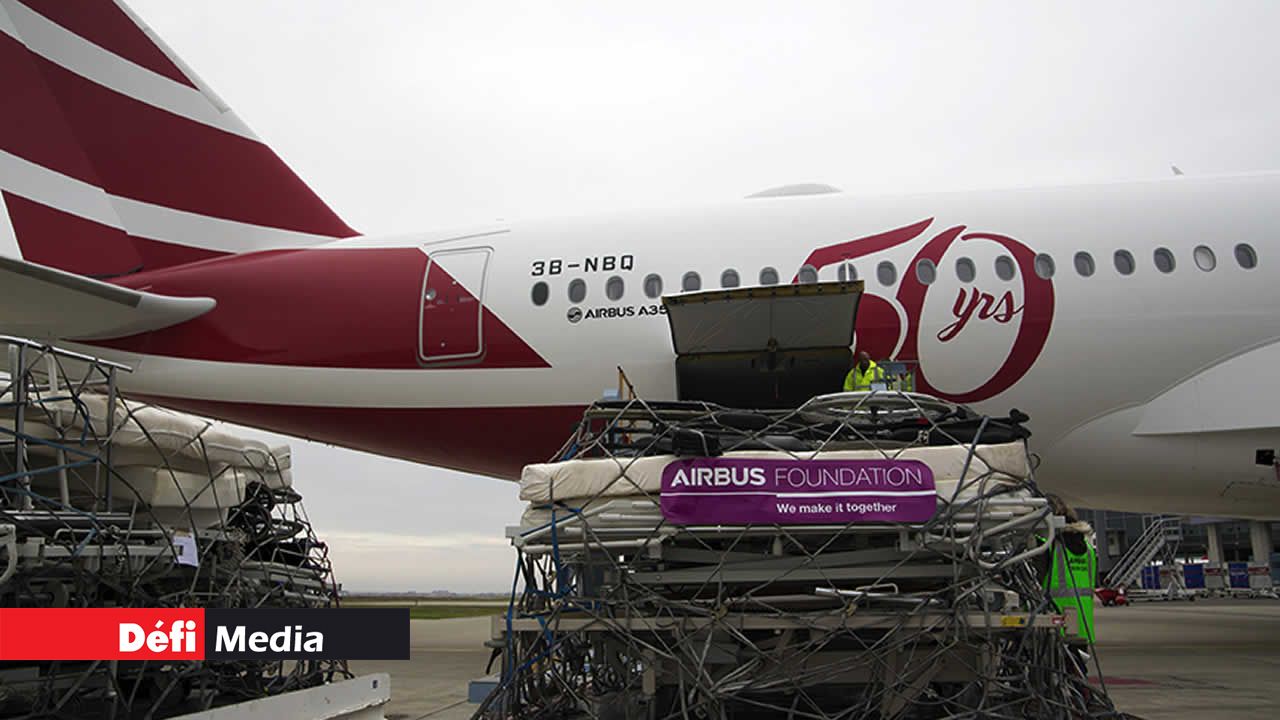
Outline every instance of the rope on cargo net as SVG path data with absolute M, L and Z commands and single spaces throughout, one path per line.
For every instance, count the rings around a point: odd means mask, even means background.
M 532 523 L 513 538 L 518 558 L 505 625 L 502 681 L 477 710 L 475 718 L 931 718 L 1123 718 L 1088 674 L 1087 655 L 1100 678 L 1094 649 L 1064 632 L 1060 615 L 1042 585 L 1047 554 L 1062 523 L 1034 482 L 1020 413 L 993 419 L 926 396 L 890 391 L 824 396 L 794 410 L 742 411 L 697 402 L 651 403 L 641 398 L 593 405 L 553 462 L 612 459 L 618 468 L 614 481 L 585 497 L 557 497 L 557 482 L 548 482 L 550 499 L 529 512 L 546 511 L 550 520 Z M 750 449 L 803 460 L 836 450 L 859 449 L 892 461 L 923 447 L 950 447 L 966 451 L 954 491 L 939 495 L 937 513 L 924 524 L 756 525 L 713 527 L 677 526 L 661 517 L 659 493 L 638 483 L 632 468 L 642 458 L 665 455 L 689 458 Z M 1017 476 L 986 462 L 983 451 L 1011 441 L 1026 462 Z
M 150 405 L 123 400 L 115 389 L 117 366 L 40 344 L 5 338 L 10 348 L 10 373 L 0 377 L 0 525 L 13 525 L 17 548 L 39 548 L 39 553 L 16 553 L 0 576 L 0 607 L 336 607 L 338 594 L 326 545 L 317 539 L 297 492 L 271 477 L 282 478 L 280 459 L 268 452 L 264 458 L 244 456 L 234 463 L 214 461 L 205 442 L 211 422 L 176 449 L 161 443 L 145 418 Z M 351 676 L 343 661 L 211 661 L 207 662 L 78 662 L 30 663 L 29 680 L 0 679 L 0 718 L 115 717 L 160 718 L 308 687 Z M 179 500 L 176 516 L 160 517 L 112 456 L 114 447 L 126 430 L 141 438 L 140 445 L 162 477 L 170 477 Z M 179 533 L 189 534 L 197 564 L 178 563 Z M 196 517 L 195 501 L 212 498 L 212 519 Z M 180 470 L 172 464 L 179 451 L 198 458 Z M 178 474 L 200 480 L 195 487 L 185 488 Z M 243 492 L 224 489 L 244 476 Z

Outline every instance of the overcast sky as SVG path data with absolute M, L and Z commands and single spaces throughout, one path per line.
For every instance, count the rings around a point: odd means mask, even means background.
M 970 3 L 526 2 L 390 2 L 129 0 L 145 21 L 351 225 L 366 234 L 396 233 L 495 220 L 725 201 L 786 182 L 822 182 L 861 193 L 1038 184 L 1163 176 L 1174 162 L 1189 175 L 1280 168 L 1280 94 L 1274 87 L 1280 64 L 1280 3 Z M 321 535 L 331 540 L 339 580 L 354 589 L 501 590 L 509 586 L 514 558 L 501 533 L 522 510 L 511 484 L 292 440 L 297 483 Z

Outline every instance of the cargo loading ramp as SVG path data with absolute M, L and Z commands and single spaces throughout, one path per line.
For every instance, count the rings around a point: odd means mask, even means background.
M 675 355 L 678 398 L 710 402 L 732 407 L 771 408 L 797 407 L 812 397 L 839 390 L 851 365 L 856 313 L 864 286 L 861 281 L 780 285 L 695 292 L 663 297 Z

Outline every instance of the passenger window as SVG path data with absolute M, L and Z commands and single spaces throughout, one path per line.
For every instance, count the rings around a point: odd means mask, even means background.
M 579 278 L 571 281 L 568 286 L 568 295 L 570 302 L 577 304 L 582 302 L 585 298 L 586 292 L 586 285 L 585 281 Z
M 877 266 L 877 278 L 881 285 L 887 286 L 891 286 L 895 284 L 897 278 L 896 269 L 892 262 L 884 261 Z
M 683 292 L 691 292 L 700 290 L 701 286 L 701 279 L 697 272 L 690 271 L 683 276 L 681 286 Z
M 1117 250 L 1114 254 L 1114 262 L 1116 270 L 1123 275 L 1131 275 L 1134 271 L 1136 266 L 1132 254 L 1126 250 Z
M 649 298 L 654 299 L 661 296 L 663 285 L 661 277 L 656 274 L 648 274 L 643 281 L 643 287 L 645 295 Z
M 838 269 L 838 278 L 840 282 L 849 282 L 856 281 L 858 278 L 856 268 L 852 263 L 846 262 L 842 262 Z
M 772 267 L 765 267 L 760 271 L 759 280 L 761 285 L 775 285 L 779 283 L 779 275 L 777 270 Z
M 1016 271 L 1015 266 L 1011 258 L 1007 256 L 1001 255 L 996 258 L 994 265 L 996 274 L 998 278 L 1004 281 L 1009 281 L 1014 278 Z
M 722 288 L 737 288 L 740 284 L 740 278 L 738 272 L 733 269 L 727 269 L 722 272 L 720 283 Z
M 1193 252 L 1193 257 L 1196 264 L 1201 270 L 1206 272 L 1214 270 L 1216 266 L 1216 257 L 1211 248 L 1207 246 L 1202 245 L 1196 247 Z
M 1169 249 L 1162 247 L 1155 250 L 1153 256 L 1155 265 L 1160 272 L 1165 273 L 1170 273 L 1176 268 L 1176 262 L 1173 254 Z
M 549 287 L 546 282 L 540 281 L 533 284 L 531 295 L 532 301 L 535 306 L 541 306 L 545 305 L 549 298 Z
M 1234 252 L 1237 261 L 1240 266 L 1245 269 L 1252 269 L 1256 267 L 1257 263 L 1257 256 L 1255 250 L 1248 244 L 1242 243 L 1235 246 Z
M 934 262 L 926 257 L 917 262 L 915 269 L 917 280 L 924 285 L 931 285 L 936 279 L 936 266 Z
M 805 264 L 800 269 L 798 275 L 798 281 L 802 284 L 810 284 L 818 282 L 818 274 L 817 270 L 813 265 Z
M 976 266 L 970 258 L 963 257 L 956 260 L 956 274 L 958 279 L 963 283 L 972 283 L 976 276 Z
M 1051 256 L 1047 254 L 1041 253 L 1036 256 L 1034 262 L 1034 267 L 1036 275 L 1043 279 L 1048 279 L 1052 278 L 1056 270 L 1055 264 Z
M 1076 253 L 1074 257 L 1074 262 L 1075 268 L 1079 275 L 1085 277 L 1089 277 L 1093 275 L 1096 269 L 1095 262 L 1091 255 L 1087 252 L 1082 251 Z
M 607 298 L 612 301 L 620 300 L 624 294 L 625 286 L 623 278 L 615 275 L 610 277 L 606 282 L 605 290 Z

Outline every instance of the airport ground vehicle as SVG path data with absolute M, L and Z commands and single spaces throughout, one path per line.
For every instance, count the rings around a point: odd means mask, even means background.
M 1099 588 L 1096 592 L 1099 599 L 1104 606 L 1122 606 L 1128 604 L 1128 599 L 1126 593 L 1123 589 L 1103 588 Z

